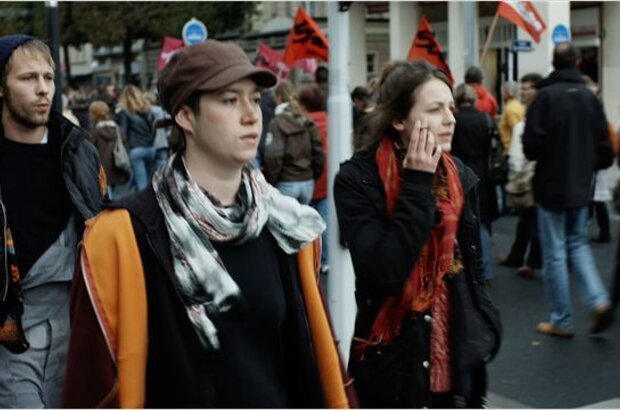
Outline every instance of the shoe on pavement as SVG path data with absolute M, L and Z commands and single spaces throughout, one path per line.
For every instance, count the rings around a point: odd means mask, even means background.
M 522 266 L 517 270 L 517 274 L 522 277 L 525 278 L 529 279 L 533 279 L 537 277 L 537 273 L 536 270 L 528 266 Z
M 610 303 L 605 303 L 594 308 L 591 313 L 591 323 L 590 334 L 596 334 L 602 332 L 608 328 L 611 324 L 613 319 L 613 310 Z
M 546 335 L 559 337 L 564 338 L 572 338 L 574 335 L 574 329 L 560 329 L 556 327 L 552 323 L 548 322 L 540 322 L 536 328 L 538 332 Z
M 609 234 L 599 234 L 599 236 L 593 239 L 593 242 L 598 243 L 609 243 L 611 240 L 611 238 Z
M 497 260 L 498 264 L 504 266 L 513 267 L 517 267 L 517 268 L 521 266 L 521 262 L 517 261 L 509 256 L 501 256 L 497 258 Z

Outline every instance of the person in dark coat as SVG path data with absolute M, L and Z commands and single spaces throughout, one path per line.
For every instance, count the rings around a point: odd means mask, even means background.
M 494 186 L 488 175 L 488 159 L 493 135 L 491 131 L 492 121 L 489 116 L 477 110 L 475 106 L 477 98 L 475 89 L 467 84 L 461 84 L 456 88 L 454 97 L 457 110 L 455 114 L 456 123 L 452 145 L 452 154 L 460 159 L 475 172 L 480 179 L 479 185 L 480 202 L 481 234 L 485 280 L 491 280 L 493 276 L 490 247 L 490 236 L 492 232 L 492 222 L 499 216 L 496 193 Z
M 55 65 L 48 46 L 40 40 L 27 35 L 17 34 L 0 37 L 0 334 L 0 408 L 60 408 L 70 327 L 69 314 L 70 291 L 76 265 L 78 244 L 87 220 L 99 213 L 105 188 L 105 177 L 96 148 L 88 141 L 86 131 L 76 126 L 51 108 L 56 89 L 54 79 Z
M 113 153 L 119 133 L 127 150 L 128 148 L 125 135 L 120 130 L 118 126 L 110 117 L 109 105 L 102 101 L 96 101 L 90 104 L 89 111 L 91 120 L 94 127 L 88 134 L 90 140 L 98 150 L 106 176 L 108 187 L 108 198 L 113 199 L 117 198 L 119 194 L 119 186 L 127 182 L 130 175 L 115 166 Z
M 595 171 L 610 166 L 613 161 L 613 154 L 610 143 L 607 120 L 601 103 L 585 84 L 577 67 L 578 57 L 576 48 L 571 43 L 562 43 L 554 48 L 553 63 L 555 70 L 539 84 L 539 92 L 527 112 L 523 142 L 524 154 L 528 159 L 537 161 L 533 181 L 534 199 L 538 206 L 538 219 L 542 248 L 545 288 L 550 307 L 550 320 L 538 323 L 537 330 L 544 334 L 563 337 L 572 337 L 575 331 L 570 303 L 568 264 L 579 279 L 587 305 L 591 312 L 590 333 L 598 333 L 604 330 L 611 324 L 612 312 L 608 293 L 601 281 L 588 241 L 587 233 L 588 206 L 590 202 Z
M 450 154 L 455 119 L 452 113 L 454 106 L 450 82 L 442 71 L 423 61 L 397 61 L 388 65 L 380 75 L 378 106 L 369 116 L 370 126 L 364 143 L 351 159 L 341 166 L 334 183 L 334 194 L 339 226 L 350 251 L 356 278 L 357 314 L 348 370 L 354 378 L 362 407 L 392 408 L 397 407 L 480 407 L 484 404 L 487 384 L 485 367 L 499 349 L 501 328 L 498 312 L 490 300 L 481 268 L 480 235 L 477 186 L 478 178 L 472 170 Z
M 150 172 L 155 166 L 157 150 L 153 145 L 155 135 L 152 128 L 154 120 L 150 112 L 151 105 L 140 89 L 132 85 L 128 85 L 124 89 L 120 96 L 119 103 L 121 110 L 118 114 L 118 125 L 125 134 L 130 148 L 129 152 L 133 173 L 133 183 L 137 191 L 143 190 L 149 185 L 150 179 Z

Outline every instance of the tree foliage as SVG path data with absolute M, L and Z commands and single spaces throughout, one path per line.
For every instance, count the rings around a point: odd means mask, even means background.
M 164 36 L 168 36 L 180 38 L 183 26 L 190 18 L 195 17 L 207 25 L 210 38 L 229 31 L 243 31 L 255 10 L 254 2 L 129 2 L 82 2 L 60 1 L 59 6 L 61 41 L 64 46 L 70 45 L 78 47 L 90 41 L 95 47 L 123 45 L 124 62 L 126 73 L 130 71 L 132 42 L 139 39 L 158 41 Z M 0 35 L 20 33 L 33 35 L 46 41 L 47 37 L 45 2 L 16 2 L 0 2 Z
M 0 35 L 18 34 L 27 34 L 35 36 L 42 39 L 46 39 L 45 6 L 43 2 L 36 2 L 16 1 L 14 2 L 0 2 Z
M 182 27 L 190 18 L 194 17 L 202 21 L 207 25 L 210 37 L 229 30 L 243 26 L 255 9 L 255 3 L 251 2 L 74 2 L 72 6 L 72 15 L 73 27 L 68 27 L 78 33 L 85 33 L 88 40 L 95 46 L 110 46 L 120 44 L 128 39 L 136 40 L 138 39 L 159 40 L 164 36 L 181 37 Z M 63 26 L 63 30 L 69 29 Z

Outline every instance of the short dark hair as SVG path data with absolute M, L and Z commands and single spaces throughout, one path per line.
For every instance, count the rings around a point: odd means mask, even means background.
M 534 85 L 534 87 L 537 87 L 538 83 L 543 79 L 542 75 L 541 75 L 537 73 L 529 73 L 524 75 L 523 75 L 520 80 L 521 83 L 530 83 Z
M 563 69 L 569 69 L 576 68 L 578 60 L 580 56 L 578 50 L 574 47 L 572 43 L 567 42 L 559 44 L 554 48 L 553 55 L 553 60 L 552 62 L 553 66 L 556 70 Z
M 477 100 L 477 94 L 474 88 L 467 84 L 463 83 L 456 87 L 454 91 L 454 99 L 456 107 L 459 108 L 469 105 L 474 105 Z
M 362 100 L 366 100 L 369 98 L 369 94 L 367 88 L 363 86 L 359 86 L 355 87 L 351 94 L 352 101 L 353 100 L 357 99 Z
M 299 92 L 298 97 L 298 102 L 309 112 L 316 112 L 325 111 L 325 94 L 318 85 L 314 84 L 308 84 L 302 88 Z
M 467 69 L 464 79 L 466 84 L 470 84 L 472 83 L 479 84 L 482 82 L 483 78 L 483 74 L 482 70 L 478 67 L 476 66 L 472 66 Z
M 315 79 L 316 83 L 321 84 L 327 83 L 328 81 L 328 71 L 327 67 L 321 66 L 320 66 L 316 69 L 315 74 Z

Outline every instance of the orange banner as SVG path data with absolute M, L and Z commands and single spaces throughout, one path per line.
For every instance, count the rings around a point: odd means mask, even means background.
M 434 65 L 446 73 L 452 85 L 455 84 L 449 67 L 446 61 L 440 45 L 436 39 L 430 25 L 425 17 L 423 17 L 420 22 L 419 27 L 408 54 L 407 59 L 412 60 L 422 59 Z
M 329 44 L 325 35 L 317 24 L 305 11 L 302 7 L 299 7 L 294 24 L 290 32 L 288 41 L 283 58 L 283 62 L 289 66 L 292 66 L 294 62 L 301 59 L 312 58 L 328 61 L 328 48 Z

